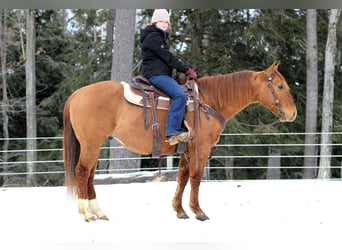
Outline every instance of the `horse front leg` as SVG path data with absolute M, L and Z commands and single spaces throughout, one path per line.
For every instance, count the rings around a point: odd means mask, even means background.
M 189 218 L 182 206 L 182 202 L 183 194 L 184 190 L 189 178 L 189 165 L 187 161 L 184 156 L 185 155 L 181 155 L 179 165 L 178 175 L 177 182 L 177 187 L 173 200 L 173 207 L 176 212 L 179 219 L 185 219 Z
M 194 160 L 190 163 L 190 183 L 191 187 L 190 194 L 190 204 L 189 204 L 191 209 L 196 215 L 196 219 L 203 221 L 208 220 L 209 218 L 202 210 L 200 207 L 199 202 L 199 189 L 203 174 L 204 169 L 207 159 L 207 157 L 200 157 L 198 160 L 198 164 L 195 163 L 196 159 L 192 159 Z

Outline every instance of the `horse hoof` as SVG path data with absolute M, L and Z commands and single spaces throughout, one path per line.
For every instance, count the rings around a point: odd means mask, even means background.
M 177 215 L 178 219 L 189 219 L 189 216 L 187 214 L 183 214 L 178 216 Z
M 92 216 L 88 218 L 85 218 L 86 223 L 87 222 L 96 221 L 96 217 L 94 216 Z
M 204 221 L 209 220 L 209 217 L 204 214 L 200 216 L 196 216 L 196 220 L 197 219 L 201 221 Z
M 102 220 L 109 221 L 109 218 L 105 215 L 98 218 L 98 219 Z

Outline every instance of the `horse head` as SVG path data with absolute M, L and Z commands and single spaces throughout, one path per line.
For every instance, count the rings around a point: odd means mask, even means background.
M 278 117 L 281 122 L 293 122 L 295 119 L 297 114 L 297 110 L 291 94 L 290 89 L 285 79 L 282 75 L 278 70 L 279 63 L 274 62 L 269 68 L 264 71 L 258 72 L 256 76 L 256 82 L 255 90 L 257 101 L 264 105 L 268 109 L 272 111 Z

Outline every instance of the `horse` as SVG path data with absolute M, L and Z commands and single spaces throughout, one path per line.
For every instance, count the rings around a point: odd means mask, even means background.
M 127 149 L 140 155 L 150 155 L 152 151 L 152 129 L 144 129 L 144 113 L 143 108 L 128 102 L 124 97 L 124 90 L 123 83 L 109 80 L 91 84 L 80 88 L 70 95 L 65 103 L 63 118 L 63 155 L 65 171 L 65 177 L 68 193 L 78 197 L 78 210 L 87 222 L 94 220 L 108 220 L 98 203 L 94 186 L 94 176 L 98 160 L 100 148 L 107 138 L 112 137 L 116 139 Z M 172 205 L 177 217 L 181 219 L 189 218 L 182 205 L 183 191 L 190 180 L 190 208 L 198 220 L 204 221 L 209 219 L 199 205 L 199 189 L 204 169 L 212 148 L 216 145 L 227 121 L 251 104 L 260 103 L 269 110 L 282 122 L 291 122 L 295 120 L 297 114 L 297 110 L 287 82 L 278 69 L 279 63 L 274 63 L 263 71 L 244 70 L 228 74 L 201 77 L 197 80 L 198 98 L 204 106 L 197 109 L 197 115 L 192 112 L 187 112 L 184 119 L 191 125 L 194 118 L 198 122 L 197 133 L 186 144 L 187 149 L 185 153 L 180 155 L 177 179 L 177 187 L 172 201 Z M 169 155 L 175 152 L 175 145 L 171 146 L 166 142 L 165 131 L 161 129 L 162 143 L 161 155 Z M 167 110 L 157 109 L 157 115 L 161 128 L 165 128 L 166 122 Z M 223 120 L 207 113 L 210 109 L 221 116 Z

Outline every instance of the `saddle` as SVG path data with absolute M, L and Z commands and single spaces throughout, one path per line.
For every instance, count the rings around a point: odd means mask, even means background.
M 170 97 L 165 93 L 161 90 L 157 88 L 150 83 L 148 79 L 147 79 L 142 76 L 136 76 L 131 83 L 124 83 L 124 96 L 127 101 L 131 103 L 139 106 L 151 108 L 151 105 L 148 93 L 153 92 L 156 100 L 156 108 L 161 109 L 168 110 L 170 105 Z M 187 97 L 187 111 L 191 112 L 194 110 L 193 103 L 193 96 L 191 91 L 194 87 L 197 94 L 198 93 L 197 84 L 193 87 L 191 82 L 187 81 L 186 77 L 184 73 L 180 73 L 179 75 L 184 74 L 184 77 L 177 75 L 175 79 L 180 85 L 183 89 Z
M 151 84 L 148 79 L 147 79 L 142 76 L 136 76 L 133 82 L 128 84 L 126 82 L 124 85 L 124 95 L 126 100 L 131 103 L 143 107 L 144 111 L 144 127 L 146 131 L 150 127 L 152 127 L 152 157 L 159 158 L 161 154 L 161 147 L 162 143 L 161 139 L 160 128 L 158 121 L 157 114 L 157 109 L 168 110 L 170 105 L 170 97 L 162 91 Z M 195 109 L 194 101 L 197 99 L 198 90 L 197 89 L 197 84 L 192 80 L 188 81 L 186 75 L 183 73 L 178 73 L 175 79 L 180 85 L 183 89 L 187 97 L 187 111 L 192 113 Z M 177 152 L 180 153 L 185 150 L 184 146 L 180 145 L 181 143 L 177 146 Z M 151 110 L 151 121 L 148 121 L 147 111 L 149 107 Z M 191 128 L 185 122 L 187 128 L 190 130 Z

